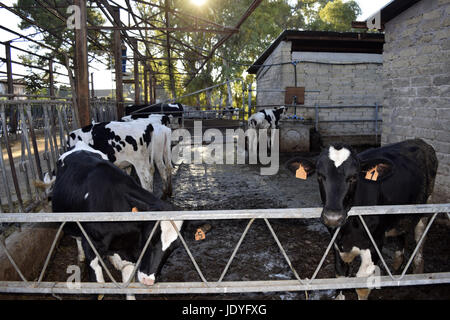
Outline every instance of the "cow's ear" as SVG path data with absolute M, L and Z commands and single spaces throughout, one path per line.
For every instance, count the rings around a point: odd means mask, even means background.
M 394 166 L 392 162 L 384 159 L 376 159 L 372 160 L 368 160 L 361 163 L 361 173 L 363 178 L 370 181 L 378 181 L 376 182 L 382 181 L 390 177 L 394 172 Z
M 295 177 L 301 179 L 305 180 L 310 176 L 314 174 L 315 170 L 315 164 L 312 162 L 306 159 L 300 157 L 296 157 L 291 159 L 286 162 L 286 166 L 289 171 L 292 172 Z

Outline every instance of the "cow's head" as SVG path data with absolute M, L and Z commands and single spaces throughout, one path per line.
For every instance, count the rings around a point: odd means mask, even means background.
M 287 108 L 284 106 L 280 106 L 282 107 L 276 107 L 274 108 L 274 112 L 275 114 L 279 114 L 279 119 L 282 120 L 287 118 L 288 116 L 287 112 Z
M 330 146 L 322 151 L 315 164 L 312 162 L 302 158 L 293 158 L 287 162 L 287 167 L 298 179 L 307 179 L 316 172 L 318 181 L 323 208 L 321 215 L 321 219 L 324 224 L 332 229 L 343 225 L 346 221 L 348 212 L 354 204 L 356 191 L 357 187 L 359 183 L 380 183 L 392 174 L 393 167 L 392 163 L 386 160 L 375 159 L 368 161 L 360 161 L 356 153 L 348 146 L 340 144 Z

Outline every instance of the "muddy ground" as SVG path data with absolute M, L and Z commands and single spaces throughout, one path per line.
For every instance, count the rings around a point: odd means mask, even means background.
M 261 176 L 259 165 L 187 165 L 183 164 L 176 167 L 173 180 L 174 192 L 173 203 L 186 210 L 204 210 L 315 207 L 321 205 L 316 179 L 310 179 L 306 181 L 293 178 L 282 165 L 276 176 Z M 256 220 L 251 227 L 223 281 L 254 280 L 274 280 L 295 279 L 263 220 Z M 330 238 L 328 231 L 317 219 L 288 220 L 271 218 L 270 222 L 301 278 L 311 277 L 325 250 Z M 207 280 L 214 281 L 218 279 L 243 231 L 248 221 L 238 220 L 207 221 L 212 225 L 212 229 L 203 241 L 194 241 L 195 228 L 206 221 L 193 221 L 185 226 L 185 239 Z M 424 252 L 425 264 L 425 272 L 441 272 L 450 270 L 450 239 L 448 226 L 436 222 L 431 228 Z M 450 299 L 450 284 L 442 285 L 389 288 L 371 291 L 370 299 Z M 184 248 L 181 246 L 174 251 L 165 265 L 158 280 L 162 282 L 201 281 Z M 44 281 L 65 281 L 68 276 L 65 269 L 70 265 L 78 265 L 75 240 L 65 235 L 61 240 L 50 265 Z M 277 292 L 264 293 L 189 295 L 137 296 L 138 299 L 305 299 L 305 292 Z M 334 257 L 330 252 L 317 278 L 334 278 Z M 333 290 L 309 292 L 309 299 L 332 299 L 339 293 Z M 29 295 L 1 295 L 2 299 L 55 299 L 51 296 Z M 75 296 L 61 295 L 61 299 L 95 299 L 95 296 Z M 354 290 L 343 290 L 346 299 L 357 299 Z M 407 256 L 412 252 L 414 243 L 412 238 L 408 240 Z M 388 261 L 393 254 L 388 245 L 383 251 Z M 82 281 L 88 281 L 86 268 L 82 265 Z M 124 299 L 119 295 L 108 295 L 103 299 Z M 159 177 L 157 177 L 155 190 L 159 190 Z M 284 163 L 289 157 L 283 156 L 280 162 Z M 358 268 L 358 262 L 353 268 L 354 273 Z M 112 273 L 115 277 L 119 278 L 119 273 Z

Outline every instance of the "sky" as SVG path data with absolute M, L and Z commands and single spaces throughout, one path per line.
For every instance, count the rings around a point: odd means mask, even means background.
M 90 66 L 90 72 L 94 72 L 94 89 L 111 89 L 114 87 L 113 80 L 113 76 L 110 70 L 106 70 L 105 66 L 99 63 L 92 63 Z M 356 0 L 361 9 L 362 13 L 356 20 L 362 21 L 366 19 L 390 2 L 392 0 Z M 3 8 L 0 8 L 1 24 L 10 29 L 27 35 L 33 33 L 33 31 L 21 31 L 17 26 L 20 21 L 20 19 L 10 12 Z M 7 41 L 18 37 L 4 30 L 0 29 L 0 41 Z M 22 74 L 27 74 L 27 68 L 13 63 L 13 73 Z M 27 49 L 28 44 L 27 41 L 18 40 L 20 41 L 14 41 L 13 45 L 22 48 Z M 12 50 L 12 60 L 20 61 L 17 55 L 22 53 L 16 50 Z M 2 2 L 7 6 L 12 6 L 17 0 L 3 0 Z M 59 76 L 54 80 L 68 83 L 68 78 Z M 5 54 L 3 46 L 0 46 L 0 57 L 4 58 Z M 6 65 L 0 61 L 0 71 L 6 71 Z M 66 73 L 66 69 L 60 66 L 56 69 L 62 73 Z M 5 80 L 5 74 L 0 74 L 0 78 Z M 117 0 L 116 2 L 122 5 L 122 4 L 123 0 Z M 39 36 L 34 37 L 34 39 L 38 40 Z

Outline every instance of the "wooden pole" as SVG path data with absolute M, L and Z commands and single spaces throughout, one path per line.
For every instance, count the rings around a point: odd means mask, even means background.
M 113 48 L 115 65 L 116 89 L 116 101 L 117 115 L 120 120 L 124 115 L 123 92 L 122 74 L 121 38 L 120 30 L 116 29 L 113 34 Z M 116 24 L 116 25 L 120 26 L 120 7 L 113 7 L 113 18 Z
M 53 60 L 50 59 L 49 62 L 49 94 L 52 98 L 53 97 L 55 96 L 54 87 L 54 79 L 53 64 Z
M 70 68 L 70 62 L 69 58 L 67 54 L 65 54 L 65 61 L 69 79 L 71 89 L 72 97 L 73 108 L 75 116 L 76 127 L 80 126 L 80 118 L 78 112 L 79 108 L 78 107 L 77 97 L 75 89 L 75 82 L 73 76 L 72 71 Z
M 75 28 L 75 43 L 76 45 L 75 52 L 77 67 L 75 71 L 76 77 L 77 100 L 78 108 L 78 114 L 80 122 L 80 126 L 84 127 L 90 123 L 89 94 L 89 79 L 87 55 L 87 20 L 86 1 L 80 0 L 74 0 L 74 4 L 80 8 L 80 28 Z
M 11 49 L 10 42 L 6 42 L 5 45 L 6 68 L 7 70 L 7 93 L 13 95 L 14 93 L 13 75 L 12 70 L 11 53 Z M 13 106 L 12 105 L 9 109 L 10 117 L 10 132 L 14 134 L 16 134 L 18 121 L 17 120 L 17 109 Z M 8 100 L 14 100 L 14 96 L 10 96 Z
M 170 87 L 172 95 L 172 99 L 176 97 L 175 84 L 172 68 L 171 53 L 170 36 L 170 32 L 166 32 L 166 45 L 167 53 L 169 78 L 170 82 Z M 165 0 L 165 20 L 166 28 L 169 28 L 170 23 L 169 20 L 169 13 L 170 9 L 168 0 Z
M 92 71 L 90 75 L 91 75 L 91 98 L 94 98 L 95 96 L 94 81 L 94 76 Z
M 137 53 L 138 47 L 138 42 L 136 38 L 133 38 L 133 42 L 135 50 L 133 55 L 134 59 L 134 76 L 135 96 L 135 104 L 140 104 L 140 90 L 139 71 L 139 64 L 138 51 Z
M 55 94 L 54 87 L 54 79 L 53 60 L 49 58 L 49 94 L 52 98 L 50 99 L 54 99 Z M 51 113 L 50 118 L 52 125 L 52 137 L 55 145 L 57 145 L 56 132 L 56 114 L 57 114 L 55 105 L 51 105 Z
M 147 82 L 148 74 L 148 68 L 146 63 L 144 62 L 144 94 L 144 98 L 145 104 L 148 104 L 149 101 L 148 96 L 148 80 Z
M 12 73 L 11 54 L 11 49 L 10 42 L 6 42 L 5 45 L 6 66 L 7 70 L 7 86 L 8 94 L 14 94 L 14 89 Z M 10 97 L 11 100 L 13 100 L 13 97 Z
M 153 77 L 151 79 L 151 85 L 152 99 L 151 104 L 157 103 L 156 102 L 156 79 L 157 78 Z

